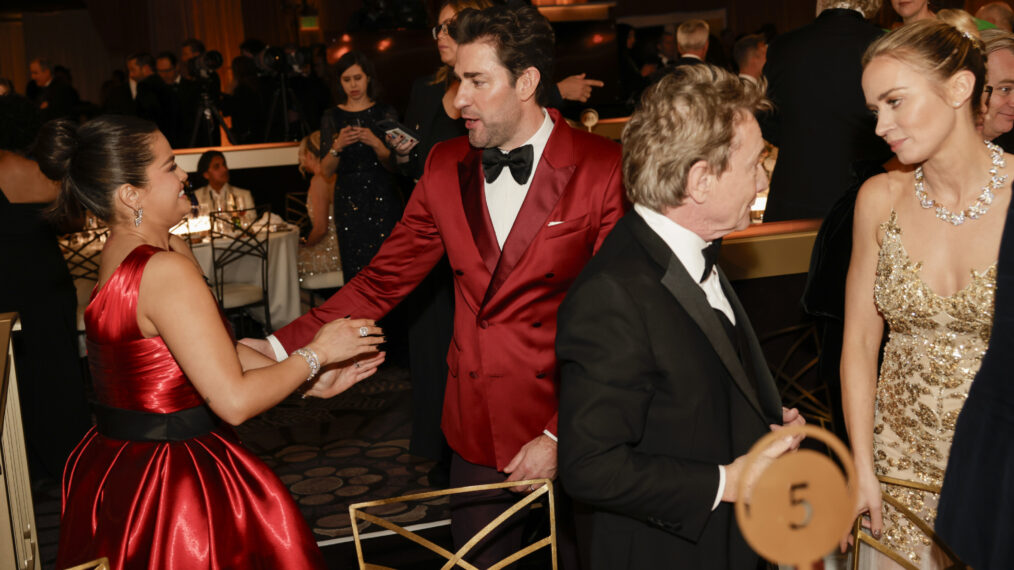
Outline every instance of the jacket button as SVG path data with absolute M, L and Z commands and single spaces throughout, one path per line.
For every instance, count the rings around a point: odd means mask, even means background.
M 475 371 L 470 371 L 468 375 L 469 375 L 470 378 L 475 379 L 479 376 L 478 375 Z
M 464 273 L 462 270 L 459 269 L 454 271 L 455 275 L 461 276 L 465 274 Z
M 547 374 L 543 372 L 540 372 L 535 375 L 536 378 L 541 379 L 545 378 L 547 375 Z
M 546 279 L 551 279 L 555 277 L 555 273 L 551 272 L 544 275 Z
M 489 326 L 489 324 L 487 320 L 482 320 L 480 323 L 480 327 L 483 329 L 487 329 Z
M 540 322 L 534 322 L 531 327 L 538 328 L 542 326 L 542 323 Z

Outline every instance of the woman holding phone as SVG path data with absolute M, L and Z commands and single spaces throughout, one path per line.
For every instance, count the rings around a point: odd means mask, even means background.
M 333 205 L 343 272 L 346 282 L 368 264 L 401 215 L 402 201 L 396 189 L 390 167 L 390 151 L 383 141 L 384 132 L 377 124 L 383 120 L 398 120 L 392 106 L 376 102 L 377 85 L 373 63 L 362 52 L 352 51 L 342 56 L 335 65 L 340 84 L 338 105 L 326 111 L 321 124 L 321 141 L 330 141 L 321 145 L 320 174 L 326 178 L 336 174 Z

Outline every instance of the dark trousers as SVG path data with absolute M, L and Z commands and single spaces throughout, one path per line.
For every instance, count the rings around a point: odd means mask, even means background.
M 451 496 L 451 528 L 456 550 L 462 546 L 491 521 L 521 499 L 521 495 L 507 490 L 499 489 L 490 491 Z M 486 568 L 520 549 L 526 539 L 526 529 L 530 528 L 527 510 L 523 510 L 501 525 L 481 542 L 472 548 L 465 559 L 480 568 Z M 564 570 L 578 570 L 580 566 L 577 557 L 572 504 L 561 490 L 558 484 L 554 483 L 557 541 L 557 555 L 559 567 Z M 451 487 L 505 482 L 507 475 L 493 468 L 470 463 L 454 452 L 451 464 Z M 533 554 L 510 567 L 522 566 L 525 560 L 539 555 Z M 547 532 L 536 533 L 540 540 Z M 549 516 L 539 511 L 536 516 L 544 517 Z

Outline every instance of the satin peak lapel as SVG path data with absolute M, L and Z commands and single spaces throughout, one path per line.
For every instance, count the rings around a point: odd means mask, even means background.
M 489 272 L 493 274 L 501 255 L 489 213 L 484 201 L 483 181 L 479 159 L 481 152 L 473 148 L 463 160 L 458 163 L 458 177 L 461 190 L 463 207 L 474 241 L 482 259 Z

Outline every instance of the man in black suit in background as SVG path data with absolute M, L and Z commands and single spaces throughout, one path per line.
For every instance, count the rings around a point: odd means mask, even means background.
M 708 52 L 710 27 L 706 21 L 698 19 L 691 19 L 680 24 L 676 31 L 677 48 L 681 57 L 671 64 L 675 66 L 684 65 L 694 65 L 703 63 Z
M 780 149 L 773 174 L 764 218 L 765 222 L 805 218 L 823 218 L 834 204 L 854 182 L 852 166 L 857 161 L 884 163 L 891 155 L 889 148 L 874 132 L 874 118 L 867 108 L 861 85 L 861 58 L 866 48 L 883 31 L 863 18 L 872 17 L 880 8 L 881 0 L 817 0 L 817 19 L 812 23 L 777 37 L 769 47 L 764 74 L 768 82 L 768 95 L 774 106 L 773 113 L 763 116 L 761 122 L 764 138 Z
M 782 408 L 779 396 L 748 318 L 723 273 L 713 264 L 722 235 L 749 226 L 750 204 L 767 183 L 763 167 L 764 144 L 754 113 L 765 104 L 761 90 L 722 69 L 704 64 L 678 67 L 647 90 L 623 134 L 623 175 L 628 197 L 635 206 L 618 223 L 570 289 L 560 309 L 556 346 L 561 369 L 559 452 L 562 486 L 571 497 L 591 507 L 589 530 L 579 547 L 594 570 L 644 569 L 668 565 L 689 568 L 756 568 L 759 558 L 746 544 L 735 522 L 733 505 L 744 471 L 745 455 L 759 438 L 785 424 L 803 424 L 799 411 Z M 770 460 L 799 442 L 781 440 L 767 453 Z

